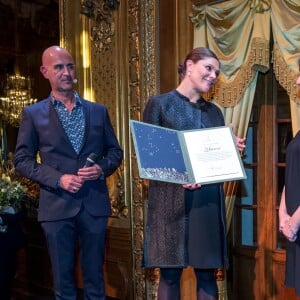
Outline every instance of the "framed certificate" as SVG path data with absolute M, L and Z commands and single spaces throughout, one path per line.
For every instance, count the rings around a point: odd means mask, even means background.
M 231 127 L 227 126 L 209 128 L 193 130 L 179 131 L 158 126 L 133 120 L 129 120 L 136 154 L 140 177 L 145 179 L 162 181 L 176 183 L 180 184 L 193 183 L 207 184 L 211 183 L 245 179 L 246 175 L 235 140 Z

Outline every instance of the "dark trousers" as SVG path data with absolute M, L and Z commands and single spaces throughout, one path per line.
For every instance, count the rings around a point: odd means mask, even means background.
M 9 300 L 11 299 L 13 284 L 14 278 L 16 273 L 17 259 L 17 250 L 11 249 L 3 250 L 2 248 L 0 251 L 0 299 L 3 300 Z M 3 246 L 2 244 L 0 247 Z
M 76 217 L 58 221 L 44 222 L 41 223 L 45 234 L 52 266 L 55 296 L 56 300 L 77 300 L 77 291 L 75 279 L 75 274 L 76 252 L 79 240 L 80 256 L 80 260 L 83 277 L 83 292 L 85 300 L 105 300 L 105 288 L 103 270 L 107 221 L 108 217 L 96 217 L 91 215 L 83 208 Z
M 158 291 L 158 300 L 180 300 L 180 281 L 183 269 L 177 268 L 164 268 L 160 270 L 160 281 Z M 197 281 L 197 300 L 216 300 L 218 296 L 218 291 L 216 282 L 215 273 L 214 269 L 194 269 Z

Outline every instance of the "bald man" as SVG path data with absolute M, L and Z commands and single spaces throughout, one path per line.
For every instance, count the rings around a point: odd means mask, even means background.
M 40 193 L 38 218 L 44 231 L 52 266 L 55 299 L 73 300 L 77 299 L 75 277 L 75 259 L 77 242 L 79 241 L 84 290 L 84 299 L 105 299 L 105 288 L 103 274 L 103 266 L 106 228 L 111 209 L 105 178 L 111 175 L 120 165 L 123 157 L 123 152 L 114 133 L 106 106 L 88 101 L 80 97 L 73 87 L 75 76 L 75 67 L 73 58 L 67 50 L 58 46 L 51 46 L 44 51 L 40 70 L 43 76 L 50 82 L 51 92 L 47 98 L 35 104 L 24 108 L 14 158 L 15 169 L 26 177 L 40 184 Z M 90 166 L 84 166 L 90 153 L 94 153 L 95 163 Z M 40 162 L 36 159 L 38 152 L 40 157 Z

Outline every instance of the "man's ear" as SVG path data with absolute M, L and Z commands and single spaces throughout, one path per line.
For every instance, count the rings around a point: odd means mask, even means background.
M 47 70 L 48 69 L 43 66 L 40 66 L 40 71 L 45 78 L 48 79 Z

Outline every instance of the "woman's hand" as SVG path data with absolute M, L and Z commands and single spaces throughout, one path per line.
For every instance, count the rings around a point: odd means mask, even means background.
M 183 187 L 190 190 L 194 190 L 200 188 L 201 186 L 201 184 L 194 183 L 196 184 L 184 184 Z
M 235 135 L 237 148 L 240 149 L 238 150 L 242 152 L 245 148 L 246 147 L 245 144 L 246 138 L 240 138 L 236 136 Z
M 297 239 L 297 235 L 300 225 L 300 207 L 299 205 L 297 209 L 291 217 L 287 212 L 285 194 L 285 185 L 281 194 L 281 198 L 279 208 L 278 214 L 279 216 L 279 231 L 283 233 L 286 238 L 290 241 L 293 242 Z
M 241 153 L 245 148 L 246 147 L 245 144 L 246 138 L 241 138 L 235 135 L 235 138 L 237 147 Z M 230 123 L 229 125 L 231 128 L 234 134 L 236 132 L 234 127 L 233 124 Z
M 297 238 L 297 232 L 294 227 L 295 227 L 293 223 L 291 217 L 285 224 L 282 229 L 281 231 L 284 235 L 290 242 L 294 242 Z
M 289 220 L 290 220 L 290 216 L 286 213 L 279 210 L 279 231 L 282 232 L 284 227 L 285 227 Z

